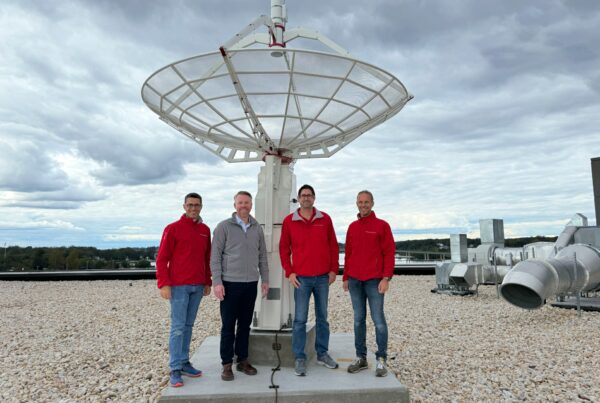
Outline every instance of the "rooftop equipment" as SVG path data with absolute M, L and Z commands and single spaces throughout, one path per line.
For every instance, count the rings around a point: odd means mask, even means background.
M 549 298 L 556 298 L 560 301 L 564 301 L 567 296 L 575 296 L 576 303 L 561 303 L 555 305 L 570 308 L 576 307 L 580 309 L 582 305 L 582 297 L 586 299 L 586 309 L 595 310 L 600 310 L 600 299 L 592 297 L 592 293 L 600 291 L 600 228 L 597 223 L 600 212 L 600 158 L 591 158 L 591 165 L 596 217 L 596 227 L 589 227 L 587 219 L 583 214 L 575 214 L 557 239 L 550 256 L 537 258 L 519 263 L 504 278 L 500 291 L 505 300 L 514 305 L 526 309 L 534 309 L 542 307 Z
M 504 238 L 503 219 L 483 219 L 479 221 L 480 229 L 481 244 L 474 248 L 467 248 L 467 239 L 466 234 L 454 234 L 450 235 L 451 254 L 452 258 L 451 262 L 444 262 L 437 265 L 436 272 L 436 282 L 437 286 L 432 292 L 460 295 L 466 295 L 475 293 L 479 284 L 499 284 L 507 273 L 514 265 L 532 255 L 545 256 L 552 247 L 552 243 L 539 242 L 527 245 L 523 248 L 512 248 L 504 246 Z
M 567 296 L 596 291 L 600 291 L 600 228 L 583 226 L 579 227 L 571 224 L 576 223 L 587 225 L 587 219 L 578 213 L 569 223 L 559 236 L 549 256 L 545 257 L 535 257 L 519 263 L 504 277 L 500 291 L 504 299 L 515 306 L 527 309 L 534 309 L 542 307 L 550 297 L 562 299 Z

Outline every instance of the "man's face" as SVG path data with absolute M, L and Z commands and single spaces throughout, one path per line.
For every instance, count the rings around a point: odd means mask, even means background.
M 198 220 L 202 207 L 202 203 L 201 205 L 200 199 L 190 197 L 185 200 L 183 207 L 185 211 L 185 215 L 189 218 L 194 220 Z
M 374 203 L 369 194 L 363 193 L 362 193 L 357 196 L 356 206 L 357 205 L 359 211 L 360 217 L 364 217 L 370 214 L 372 210 Z
M 249 196 L 245 195 L 237 195 L 234 202 L 234 207 L 237 213 L 240 218 L 246 218 L 249 216 L 252 209 L 252 200 Z
M 302 189 L 301 193 L 299 195 L 299 201 L 301 208 L 306 209 L 312 209 L 313 205 L 314 205 L 315 197 L 312 193 L 310 189 Z

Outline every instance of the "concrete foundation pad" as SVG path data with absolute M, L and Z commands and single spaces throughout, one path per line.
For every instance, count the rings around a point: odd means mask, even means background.
M 275 343 L 276 335 L 275 331 L 265 331 L 251 330 L 249 345 L 248 358 L 252 365 L 263 365 L 273 367 L 278 362 L 277 353 L 273 348 L 273 344 Z M 277 333 L 277 342 L 280 346 L 279 357 L 281 367 L 294 367 L 295 358 L 292 349 L 292 332 L 291 331 L 282 331 Z M 306 338 L 305 349 L 306 359 L 309 363 L 316 360 L 315 346 L 316 330 L 315 324 L 309 323 L 306 327 Z
M 277 402 L 317 402 L 322 403 L 375 401 L 379 403 L 388 402 L 409 402 L 409 393 L 407 387 L 401 384 L 391 371 L 387 377 L 379 378 L 375 377 L 374 368 L 375 359 L 373 354 L 369 354 L 369 369 L 352 375 L 347 372 L 347 367 L 355 357 L 353 334 L 332 334 L 330 338 L 330 355 L 340 364 L 340 368 L 334 370 L 326 368 L 313 362 L 307 366 L 307 377 L 295 376 L 293 368 L 283 367 L 274 373 L 273 383 L 279 386 L 277 393 Z M 227 382 L 220 379 L 221 368 L 219 353 L 219 337 L 214 336 L 206 338 L 191 360 L 193 365 L 205 372 L 201 378 L 184 378 L 185 385 L 180 388 L 166 387 L 159 402 L 252 402 L 275 402 L 276 390 L 270 388 L 272 369 L 277 363 L 270 365 L 256 365 L 259 374 L 251 377 L 234 370 L 235 380 Z

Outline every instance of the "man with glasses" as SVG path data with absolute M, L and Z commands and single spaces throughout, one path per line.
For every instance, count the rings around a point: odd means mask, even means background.
M 269 289 L 268 281 L 269 275 L 266 246 L 262 227 L 250 214 L 252 207 L 252 197 L 249 192 L 239 191 L 234 197 L 234 212 L 231 217 L 219 223 L 215 229 L 210 263 L 213 275 L 214 295 L 220 302 L 220 312 L 222 321 L 220 345 L 220 354 L 223 367 L 221 377 L 225 381 L 231 381 L 235 379 L 232 369 L 234 354 L 237 358 L 236 370 L 247 375 L 256 375 L 257 371 L 248 360 L 249 334 L 257 293 L 258 280 L 260 274 L 262 298 L 266 297 Z
M 210 294 L 211 284 L 210 260 L 211 246 L 210 228 L 202 223 L 200 215 L 202 207 L 202 197 L 196 193 L 190 193 L 185 196 L 183 207 L 185 212 L 179 220 L 168 225 L 163 233 L 156 261 L 156 270 L 157 284 L 162 298 L 169 300 L 171 308 L 171 325 L 169 339 L 169 348 L 170 386 L 175 387 L 183 386 L 182 375 L 193 377 L 200 377 L 203 372 L 193 367 L 189 359 L 189 352 L 193 326 L 195 321 L 201 298 Z
M 299 376 L 306 376 L 306 355 L 304 349 L 306 341 L 306 326 L 310 297 L 314 295 L 316 323 L 316 332 L 315 349 L 317 353 L 317 363 L 332 369 L 338 368 L 338 363 L 332 359 L 328 353 L 329 337 L 330 333 L 327 318 L 328 295 L 329 287 L 335 280 L 339 267 L 339 254 L 338 245 L 331 218 L 326 214 L 313 207 L 315 200 L 315 191 L 311 185 L 303 185 L 298 192 L 300 207 L 284 219 L 279 247 L 281 262 L 287 278 L 294 288 L 295 310 L 292 338 L 292 347 L 295 358 L 295 374 Z
M 355 346 L 357 358 L 348 366 L 348 373 L 355 373 L 368 368 L 366 341 L 366 306 L 367 300 L 375 327 L 375 333 L 377 346 L 375 376 L 384 377 L 388 372 L 386 364 L 387 354 L 388 330 L 384 312 L 384 296 L 388 289 L 393 273 L 395 262 L 395 244 L 390 226 L 387 222 L 376 217 L 375 212 L 371 210 L 375 202 L 372 193 L 366 189 L 358 193 L 356 203 L 358 210 L 357 220 L 351 223 L 347 232 L 345 247 L 345 259 L 343 281 L 343 289 L 350 292 L 354 315 L 354 324 Z

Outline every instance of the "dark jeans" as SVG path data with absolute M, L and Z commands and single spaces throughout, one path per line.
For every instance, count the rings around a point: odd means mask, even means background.
M 379 293 L 378 286 L 381 279 L 372 279 L 365 281 L 361 281 L 350 277 L 348 283 L 354 314 L 354 328 L 356 356 L 367 358 L 366 335 L 366 304 L 368 300 L 372 320 L 373 320 L 375 327 L 376 342 L 378 347 L 376 354 L 376 358 L 382 358 L 387 359 L 388 330 L 384 312 L 384 294 Z
M 311 295 L 314 295 L 316 326 L 316 334 L 315 347 L 318 358 L 327 352 L 330 333 L 327 318 L 328 292 L 329 290 L 329 276 L 326 274 L 319 276 L 298 276 L 297 279 L 300 283 L 300 288 L 294 288 L 295 310 L 292 339 L 292 347 L 295 358 L 305 359 L 307 358 L 304 350 L 306 341 L 306 325 L 308 317 L 309 302 Z
M 234 352 L 238 363 L 248 358 L 248 349 L 250 328 L 257 294 L 257 281 L 253 282 L 231 282 L 223 281 L 225 292 L 224 300 L 220 302 L 220 311 L 222 323 L 221 331 L 220 350 L 221 359 L 223 365 L 228 364 L 233 362 Z

